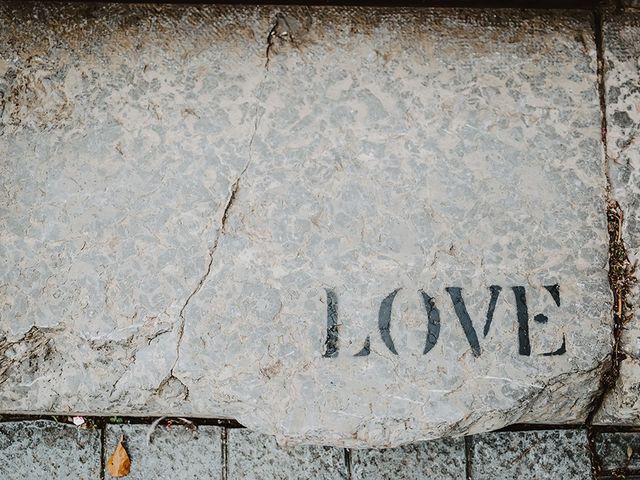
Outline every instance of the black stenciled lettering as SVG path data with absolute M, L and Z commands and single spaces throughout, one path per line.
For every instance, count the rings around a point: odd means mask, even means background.
M 427 313 L 428 322 L 427 329 L 427 335 L 426 342 L 423 354 L 427 354 L 436 344 L 438 340 L 440 332 L 440 317 L 439 312 L 432 297 L 422 290 L 420 290 Z
M 393 354 L 398 354 L 390 333 L 390 327 L 392 307 L 394 299 L 400 289 L 397 289 L 392 292 L 381 302 L 378 318 L 378 325 L 381 336 L 384 343 Z
M 544 356 L 553 356 L 562 355 L 567 352 L 566 351 L 566 339 L 565 334 L 563 334 L 563 338 L 561 346 L 557 349 L 557 350 L 541 354 Z
M 546 315 L 542 314 L 538 314 L 534 316 L 534 321 L 536 321 L 538 323 L 545 324 L 548 322 L 548 318 Z
M 332 290 L 326 288 L 327 304 L 327 335 L 325 343 L 325 351 L 322 357 L 332 358 L 337 357 L 339 352 L 338 339 L 339 339 L 338 330 L 338 302 L 336 293 Z
M 489 287 L 491 295 L 489 304 L 485 323 L 483 331 L 483 336 L 486 337 L 489 331 L 493 318 L 497 301 L 501 291 L 502 287 L 495 285 Z
M 560 305 L 560 292 L 558 283 L 553 285 L 545 285 L 544 287 L 550 294 L 559 308 Z
M 559 287 L 558 283 L 553 285 L 545 285 L 544 288 L 549 292 L 557 306 L 560 307 L 560 296 Z M 542 324 L 546 324 L 549 320 L 547 316 L 543 314 L 538 314 L 534 316 L 534 321 Z
M 370 353 L 370 336 L 367 336 L 365 340 L 363 348 L 357 353 L 353 355 L 357 357 L 364 356 L 368 356 Z
M 531 350 L 529 336 L 529 318 L 526 298 L 525 287 L 521 286 L 516 286 L 512 287 L 516 302 L 518 329 L 518 334 L 519 354 L 528 356 L 531 354 Z
M 476 332 L 474 328 L 462 297 L 461 288 L 455 287 L 447 287 L 445 289 L 450 295 L 454 308 L 456 314 L 463 328 L 465 335 L 472 350 L 474 356 L 478 357 L 481 353 L 480 346 Z
M 545 285 L 544 287 L 549 293 L 552 297 L 556 305 L 556 306 L 560 307 L 560 291 L 558 283 L 553 285 Z M 548 352 L 541 354 L 544 356 L 553 356 L 562 355 L 566 353 L 566 337 L 563 332 L 562 345 L 555 351 Z M 539 314 L 541 315 L 536 315 L 536 320 L 540 316 L 544 317 L 544 324 L 549 320 L 546 316 Z

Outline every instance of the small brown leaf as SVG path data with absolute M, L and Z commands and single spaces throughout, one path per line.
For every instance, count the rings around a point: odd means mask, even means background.
M 124 438 L 122 435 L 114 451 L 107 461 L 107 470 L 112 477 L 124 477 L 128 475 L 130 471 L 130 459 L 122 443 Z

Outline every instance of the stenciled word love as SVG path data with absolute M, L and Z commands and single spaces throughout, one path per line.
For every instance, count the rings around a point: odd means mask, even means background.
M 481 355 L 481 349 L 477 334 L 465 305 L 461 287 L 446 287 L 445 289 L 449 295 L 457 317 L 472 351 L 473 355 L 477 357 Z M 529 335 L 529 324 L 530 320 L 524 286 L 514 286 L 510 288 L 515 296 L 516 306 L 516 318 L 518 326 L 518 351 L 520 355 L 531 356 L 531 349 Z M 339 353 L 338 310 L 338 299 L 336 293 L 332 290 L 326 290 L 327 302 L 327 333 L 323 357 L 330 358 L 337 357 Z M 420 291 L 427 317 L 427 324 L 426 341 L 423 354 L 427 354 L 438 343 L 441 323 L 439 310 L 436 306 L 433 298 L 421 289 Z M 390 331 L 392 307 L 395 297 L 400 289 L 396 289 L 384 298 L 381 303 L 378 314 L 378 329 L 382 340 L 387 348 L 394 354 L 398 354 Z M 502 288 L 496 285 L 489 286 L 490 298 L 483 333 L 485 338 L 490 329 L 494 313 Z M 560 289 L 558 284 L 543 286 L 554 300 L 556 306 L 560 307 Z M 566 351 L 566 339 L 563 333 L 562 345 L 556 350 L 540 354 L 544 356 L 563 355 Z M 366 356 L 370 354 L 370 336 L 366 336 L 363 348 L 353 356 Z M 532 319 L 536 322 L 543 324 L 548 322 L 548 317 L 543 314 L 538 314 Z

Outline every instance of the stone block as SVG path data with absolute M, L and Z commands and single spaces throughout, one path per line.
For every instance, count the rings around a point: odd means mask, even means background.
M 347 479 L 347 469 L 345 461 L 345 450 L 333 447 L 313 446 L 279 447 L 272 436 L 264 435 L 244 429 L 228 429 L 228 474 L 230 480 L 291 479 L 307 479 L 330 480 Z
M 225 417 L 289 443 L 384 447 L 490 430 L 515 422 L 575 422 L 585 420 L 611 345 L 611 297 L 607 276 L 606 192 L 593 32 L 589 13 L 324 7 L 224 6 L 11 3 L 0 6 L 0 85 L 2 108 L 0 140 L 0 292 L 0 411 Z
M 105 440 L 105 464 L 122 436 L 123 444 L 130 458 L 131 468 L 126 480 L 149 479 L 158 479 L 163 478 L 175 480 L 200 479 L 214 479 L 218 480 L 222 478 L 222 463 L 221 428 L 213 426 L 200 426 L 196 429 L 179 425 L 152 427 L 148 425 L 130 424 L 132 425 L 107 425 Z M 109 474 L 105 469 L 105 478 L 111 478 Z
M 616 472 L 640 471 L 640 433 L 634 432 L 601 432 L 596 435 L 596 448 L 603 472 L 603 474 L 612 474 Z
M 530 480 L 545 480 L 553 478 L 562 478 L 566 480 L 590 480 L 592 476 L 590 459 L 588 453 L 586 432 L 582 430 L 544 430 L 538 431 L 504 432 L 486 434 L 474 436 L 471 463 L 471 480 L 507 480 L 523 478 Z
M 459 480 L 466 477 L 465 442 L 464 438 L 459 437 L 452 439 L 443 439 L 426 442 L 419 442 L 399 447 L 379 450 L 367 449 L 352 450 L 352 480 L 365 480 L 369 479 L 390 480 Z
M 43 420 L 0 423 L 0 477 L 4 480 L 28 480 L 35 479 L 62 480 L 71 479 L 92 480 L 100 477 L 100 434 L 98 430 L 78 428 L 79 427 Z

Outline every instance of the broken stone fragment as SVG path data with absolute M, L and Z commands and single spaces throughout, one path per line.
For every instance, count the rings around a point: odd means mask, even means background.
M 285 442 L 379 447 L 485 431 L 520 422 L 577 423 L 587 418 L 612 341 L 611 295 L 607 275 L 607 203 L 594 37 L 589 14 L 341 8 L 27 4 L 0 6 L 0 86 L 2 90 L 0 269 L 0 412 L 228 417 Z

